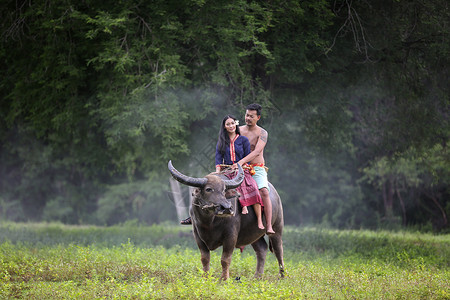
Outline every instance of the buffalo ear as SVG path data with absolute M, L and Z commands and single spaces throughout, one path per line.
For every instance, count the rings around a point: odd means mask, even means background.
M 197 197 L 200 193 L 200 189 L 198 188 L 194 189 L 193 188 L 192 195 L 193 197 L 197 198 Z
M 239 197 L 240 195 L 236 189 L 227 189 L 225 193 L 225 197 L 226 199 L 230 199 L 235 197 Z

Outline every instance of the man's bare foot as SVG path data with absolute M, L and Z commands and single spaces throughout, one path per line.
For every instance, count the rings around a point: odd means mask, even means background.
M 267 229 L 267 232 L 265 232 L 269 235 L 275 234 L 275 231 L 271 228 Z
M 242 210 L 242 214 L 248 214 L 248 210 L 246 206 L 244 206 Z
M 262 230 L 266 229 L 265 228 L 262 222 L 260 223 L 258 223 L 258 228 Z

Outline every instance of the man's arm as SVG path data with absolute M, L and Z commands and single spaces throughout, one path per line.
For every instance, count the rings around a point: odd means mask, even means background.
M 250 162 L 259 155 L 261 154 L 264 149 L 267 142 L 268 136 L 268 135 L 267 131 L 262 128 L 261 127 L 261 132 L 258 140 L 255 146 L 255 149 L 249 154 L 243 158 L 238 162 L 241 166 L 246 163 Z

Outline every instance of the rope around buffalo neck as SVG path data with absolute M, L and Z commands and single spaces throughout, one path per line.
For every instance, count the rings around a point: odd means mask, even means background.
M 195 203 L 191 204 L 199 207 L 202 209 L 207 209 L 216 207 L 219 205 L 214 204 L 204 205 L 202 206 L 198 204 Z
M 202 204 L 193 202 L 192 205 L 199 207 L 203 210 L 206 209 L 213 208 L 219 206 L 216 204 Z M 201 199 L 196 198 L 195 200 L 201 201 Z

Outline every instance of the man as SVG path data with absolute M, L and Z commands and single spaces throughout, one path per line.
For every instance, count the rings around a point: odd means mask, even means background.
M 261 111 L 262 107 L 258 104 L 254 103 L 247 106 L 246 108 L 245 121 L 246 125 L 240 127 L 240 133 L 249 139 L 251 148 L 251 153 L 239 161 L 238 163 L 242 166 L 247 163 L 254 169 L 255 173 L 253 177 L 257 183 L 264 205 L 264 213 L 266 218 L 267 234 L 273 234 L 275 233 L 272 227 L 272 205 L 270 200 L 267 173 L 264 166 L 265 162 L 263 154 L 268 138 L 268 134 L 266 130 L 256 124 L 261 119 Z
M 261 111 L 262 107 L 258 104 L 254 103 L 247 106 L 246 108 L 245 121 L 246 125 L 239 127 L 241 135 L 247 137 L 250 143 L 251 153 L 237 162 L 242 166 L 247 163 L 254 169 L 255 173 L 252 177 L 254 178 L 258 186 L 264 206 L 264 212 L 266 220 L 267 234 L 273 234 L 275 233 L 272 227 L 272 205 L 270 199 L 267 173 L 264 166 L 265 162 L 263 154 L 266 143 L 268 138 L 268 134 L 266 130 L 256 124 L 261 119 Z M 192 224 L 190 216 L 186 219 L 181 221 L 181 224 L 186 225 Z

